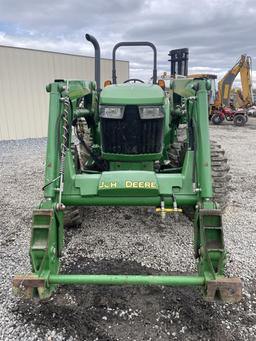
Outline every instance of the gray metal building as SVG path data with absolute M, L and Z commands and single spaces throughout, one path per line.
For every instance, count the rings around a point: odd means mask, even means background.
M 92 57 L 29 49 L 4 46 L 0 46 L 0 94 L 1 98 L 0 113 L 0 140 L 32 138 L 43 137 L 47 135 L 48 109 L 49 96 L 46 92 L 45 88 L 47 84 L 54 81 L 54 79 L 79 79 L 90 80 L 94 79 L 94 58 Z M 125 61 L 117 61 L 117 69 L 118 81 L 121 82 L 129 78 L 129 62 Z M 111 79 L 112 62 L 108 59 L 101 59 L 101 79 L 102 83 L 107 79 Z

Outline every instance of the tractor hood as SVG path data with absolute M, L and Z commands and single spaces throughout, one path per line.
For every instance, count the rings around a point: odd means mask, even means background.
M 165 98 L 164 92 L 159 85 L 145 84 L 126 84 L 122 84 L 112 85 L 107 86 L 102 90 L 100 98 L 100 104 L 109 105 L 160 105 L 164 103 L 164 96 Z

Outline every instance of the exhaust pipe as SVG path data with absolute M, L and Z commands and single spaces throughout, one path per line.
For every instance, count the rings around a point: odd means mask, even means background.
M 100 63 L 100 47 L 98 42 L 95 37 L 89 34 L 86 34 L 85 37 L 87 40 L 93 44 L 95 51 L 95 79 L 97 87 L 97 92 L 100 92 L 101 90 L 101 80 Z

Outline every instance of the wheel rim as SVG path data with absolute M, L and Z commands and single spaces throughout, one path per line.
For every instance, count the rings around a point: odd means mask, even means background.
M 213 122 L 217 124 L 221 123 L 222 121 L 220 116 L 216 116 L 213 118 Z

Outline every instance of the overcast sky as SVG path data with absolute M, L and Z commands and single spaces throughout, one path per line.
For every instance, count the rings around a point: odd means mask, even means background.
M 111 52 L 114 44 L 120 41 L 141 40 L 147 40 L 153 42 L 158 50 L 158 69 L 160 74 L 164 71 L 169 71 L 168 56 L 168 51 L 175 48 L 188 47 L 190 51 L 190 57 L 189 66 L 190 72 L 200 72 L 215 73 L 220 77 L 236 62 L 240 55 L 246 53 L 252 57 L 254 73 L 253 78 L 256 83 L 256 0 L 250 0 L 179 0 L 65 0 L 59 1 L 39 0 L 0 0 L 0 44 L 72 53 L 86 55 L 93 55 L 92 45 L 83 38 L 85 33 L 93 34 L 100 43 L 103 57 L 111 58 Z M 116 57 L 130 61 L 131 76 L 147 79 L 151 76 L 152 60 L 152 54 L 149 48 L 145 47 L 140 49 L 124 48 L 119 49 Z

